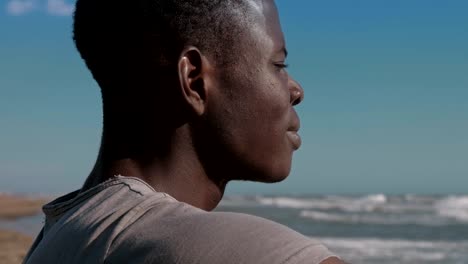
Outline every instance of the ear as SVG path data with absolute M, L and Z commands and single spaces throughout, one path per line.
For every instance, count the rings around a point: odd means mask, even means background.
M 188 108 L 193 111 L 195 115 L 199 116 L 204 114 L 206 110 L 207 98 L 208 91 L 207 82 L 209 63 L 197 48 L 193 47 L 187 47 L 182 52 L 178 62 L 178 71 L 181 90 L 183 98 L 187 104 Z

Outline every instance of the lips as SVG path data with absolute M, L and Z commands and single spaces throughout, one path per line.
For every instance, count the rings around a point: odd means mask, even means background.
M 300 120 L 295 110 L 293 108 L 293 118 L 287 131 L 287 136 L 290 141 L 292 144 L 293 149 L 296 150 L 301 146 L 301 138 L 298 133 L 298 132 L 300 128 Z
M 296 150 L 300 147 L 302 140 L 301 142 L 301 138 L 297 132 L 298 131 L 287 131 L 287 136 L 290 141 L 292 144 L 294 150 Z

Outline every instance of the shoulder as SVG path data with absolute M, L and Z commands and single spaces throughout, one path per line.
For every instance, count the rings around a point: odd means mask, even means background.
M 231 234 L 234 236 L 239 236 L 244 238 L 252 236 L 258 241 L 274 242 L 274 237 L 283 241 L 290 241 L 288 240 L 309 244 L 319 243 L 283 225 L 264 218 L 246 214 L 226 212 L 214 212 L 201 216 L 200 217 L 199 221 L 207 221 L 211 223 L 210 226 L 215 228 L 216 231 L 224 235 L 227 234 Z
M 176 259 L 181 263 L 188 263 L 197 258 L 202 263 L 317 263 L 333 255 L 323 245 L 282 225 L 266 219 L 245 214 L 222 212 L 205 212 L 182 203 L 169 203 L 164 207 L 156 206 L 151 208 L 117 238 L 110 253 L 110 259 L 118 259 L 121 254 L 132 254 L 128 251 L 140 252 L 144 251 L 145 261 L 164 263 L 169 259 Z

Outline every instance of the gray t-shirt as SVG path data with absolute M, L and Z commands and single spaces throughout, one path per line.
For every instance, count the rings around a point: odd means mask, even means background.
M 318 242 L 304 236 L 280 224 L 261 218 L 245 214 L 222 212 L 207 212 L 176 200 L 167 194 L 155 191 L 152 187 L 137 178 L 118 176 L 80 194 L 77 191 L 64 196 L 44 206 L 43 210 L 46 215 L 45 225 L 23 263 L 156 263 L 163 264 L 216 263 L 231 264 L 250 263 L 263 264 L 298 263 L 317 264 L 334 255 Z

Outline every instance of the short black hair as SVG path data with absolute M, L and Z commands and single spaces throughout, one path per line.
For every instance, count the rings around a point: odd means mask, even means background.
M 163 70 L 167 68 L 174 69 L 179 54 L 186 45 L 193 45 L 200 49 L 203 53 L 211 55 L 217 63 L 222 64 L 229 63 L 235 53 L 236 42 L 244 30 L 251 22 L 248 14 L 250 9 L 246 0 L 77 0 L 74 17 L 73 38 L 77 48 L 93 76 L 103 90 L 122 83 L 128 74 L 132 72 L 140 74 L 145 71 Z

